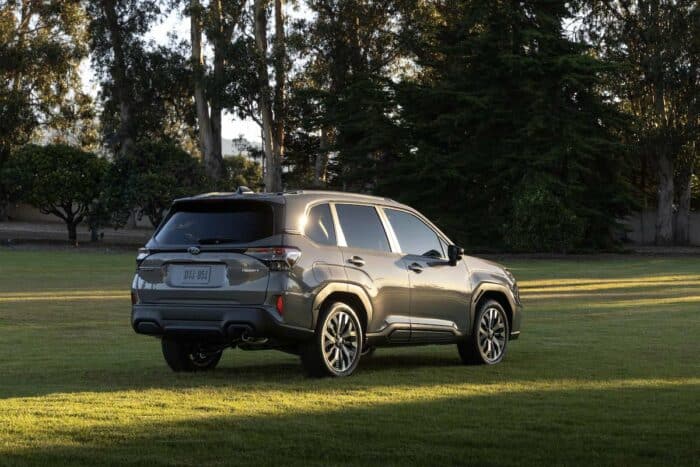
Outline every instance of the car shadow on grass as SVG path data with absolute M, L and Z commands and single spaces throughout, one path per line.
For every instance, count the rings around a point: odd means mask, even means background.
M 75 424 L 69 417 L 40 428 L 32 436 L 20 438 L 21 430 L 16 425 L 0 449 L 0 464 L 15 465 L 148 465 L 443 465 L 686 465 L 696 460 L 697 448 L 694 444 L 698 416 L 692 414 L 697 383 L 659 386 L 640 383 L 609 387 L 573 386 L 565 389 L 503 388 L 491 392 L 456 394 L 425 394 L 417 398 L 407 389 L 380 400 L 363 401 L 363 394 L 338 394 L 334 400 L 323 395 L 295 406 L 293 393 L 264 406 L 243 399 L 234 407 L 211 407 L 203 400 L 195 406 L 191 397 L 176 403 L 189 406 L 189 416 L 184 419 L 169 416 L 167 405 L 145 416 L 121 412 L 110 416 L 109 410 L 131 411 L 130 407 L 96 408 Z M 642 417 L 638 408 L 647 406 Z M 655 406 L 646 405 L 651 398 Z

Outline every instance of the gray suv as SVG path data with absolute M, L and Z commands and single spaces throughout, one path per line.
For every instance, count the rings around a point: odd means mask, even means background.
M 522 311 L 516 280 L 508 270 L 496 264 L 467 256 L 426 218 L 413 209 L 389 199 L 357 194 L 308 190 L 258 194 L 241 187 L 236 193 L 212 193 L 176 200 L 149 242 L 139 252 L 132 287 L 132 326 L 137 333 L 160 337 L 165 360 L 174 371 L 200 371 L 214 368 L 228 346 L 245 350 L 276 349 L 300 355 L 305 370 L 312 376 L 347 376 L 354 372 L 362 356 L 371 354 L 376 347 L 435 344 L 456 344 L 463 363 L 494 364 L 503 360 L 509 341 L 518 338 Z

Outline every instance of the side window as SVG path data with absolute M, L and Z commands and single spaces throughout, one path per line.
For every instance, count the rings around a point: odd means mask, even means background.
M 371 206 L 342 204 L 336 204 L 336 210 L 339 222 L 343 232 L 348 247 L 364 248 L 389 252 L 390 250 L 389 243 L 381 221 L 375 208 Z
M 393 229 L 398 241 L 402 253 L 424 256 L 444 257 L 443 251 L 440 240 L 436 233 L 422 221 L 417 217 L 409 213 L 403 211 L 392 209 L 385 209 L 386 215 Z
M 328 204 L 322 204 L 312 207 L 307 216 L 304 232 L 307 237 L 318 244 L 329 245 L 336 245 L 336 236 L 331 213 L 330 208 Z

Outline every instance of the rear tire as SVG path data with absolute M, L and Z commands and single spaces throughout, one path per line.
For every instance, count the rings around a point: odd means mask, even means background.
M 488 300 L 482 304 L 476 314 L 472 334 L 465 340 L 457 344 L 459 354 L 463 363 L 475 365 L 492 365 L 500 362 L 506 353 L 509 336 L 509 325 L 507 316 L 501 304 L 494 300 Z
M 351 306 L 343 302 L 334 302 L 319 315 L 316 331 L 314 337 L 304 344 L 301 351 L 301 361 L 304 368 L 309 375 L 315 377 L 331 376 L 338 377 L 348 376 L 352 374 L 359 363 L 362 351 L 363 335 L 361 325 L 356 313 Z
M 222 356 L 223 350 L 219 350 L 208 348 L 202 343 L 192 342 L 182 340 L 163 338 L 161 342 L 162 350 L 163 355 L 169 367 L 176 372 L 186 372 L 207 371 L 216 367 Z

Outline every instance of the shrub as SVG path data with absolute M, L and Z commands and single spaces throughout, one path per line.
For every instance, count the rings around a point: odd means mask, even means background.
M 552 252 L 566 253 L 583 241 L 584 227 L 583 222 L 544 182 L 523 184 L 516 192 L 513 201 L 512 221 L 505 229 L 504 236 L 506 243 L 515 250 L 525 251 Z
M 66 223 L 69 239 L 76 244 L 77 236 L 76 228 L 90 213 L 91 207 L 100 194 L 101 184 L 109 162 L 91 153 L 66 145 L 56 144 L 44 146 L 27 145 L 11 155 L 2 172 L 3 183 L 9 189 L 11 197 L 16 200 L 26 202 L 38 208 L 42 213 L 55 215 Z
M 201 163 L 182 149 L 174 144 L 159 142 L 144 142 L 138 144 L 131 155 L 116 159 L 108 172 L 103 203 L 104 208 L 109 212 L 112 224 L 116 227 L 121 227 L 126 223 L 131 213 L 135 210 L 138 218 L 146 216 L 154 227 L 160 223 L 166 211 L 174 199 L 194 195 L 206 190 L 208 183 Z

